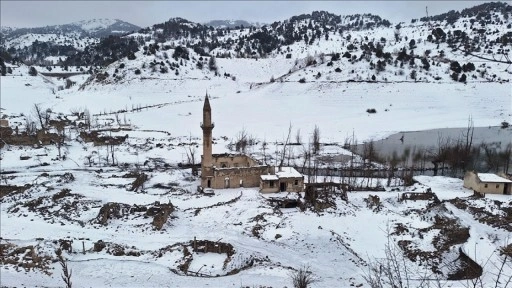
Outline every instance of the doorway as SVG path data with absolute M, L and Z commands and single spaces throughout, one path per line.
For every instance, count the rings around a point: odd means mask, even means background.
M 208 179 L 207 182 L 207 187 L 210 188 L 211 188 L 211 179 Z
M 280 185 L 280 190 L 281 192 L 285 192 L 286 190 L 286 184 L 288 183 L 284 182 L 281 182 Z
M 224 182 L 225 186 L 224 184 L 225 187 L 223 188 L 229 188 L 230 186 L 230 179 L 226 177 L 225 180 L 225 184 Z

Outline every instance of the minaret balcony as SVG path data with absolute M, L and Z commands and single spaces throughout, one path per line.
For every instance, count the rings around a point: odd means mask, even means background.
M 201 122 L 200 125 L 201 128 L 214 128 L 215 124 L 214 126 L 214 122 L 213 121 L 210 125 L 206 126 L 202 123 L 204 122 Z

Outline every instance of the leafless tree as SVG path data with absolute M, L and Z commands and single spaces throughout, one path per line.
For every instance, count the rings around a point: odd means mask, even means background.
M 295 137 L 295 143 L 299 145 L 302 144 L 302 138 L 301 134 L 300 129 L 297 129 Z
M 253 146 L 256 142 L 255 138 L 252 136 L 248 135 L 247 131 L 243 128 L 237 135 L 235 140 L 234 141 L 235 150 L 238 152 L 246 153 L 248 146 Z M 233 146 L 233 144 L 230 145 Z
M 57 249 L 55 253 L 56 253 L 58 260 L 62 268 L 63 273 L 61 276 L 66 286 L 64 287 L 68 288 L 72 288 L 71 275 L 72 277 L 72 270 L 68 268 L 67 261 L 63 258 L 62 254 L 62 250 L 60 249 L 61 248 Z
M 282 151 L 280 157 L 280 161 L 278 166 L 281 167 L 282 167 L 286 156 L 287 150 L 288 145 L 290 140 L 292 128 L 292 124 L 291 123 L 289 124 L 288 133 L 286 139 L 284 142 Z
M 36 125 L 31 116 L 27 116 L 25 119 L 25 127 L 27 135 L 32 135 L 36 133 Z
M 46 115 L 46 110 L 40 105 L 42 104 L 34 104 L 33 111 L 34 114 L 39 121 L 40 125 L 42 130 L 46 130 L 46 124 L 45 126 L 47 116 Z
M 400 161 L 400 159 L 396 151 L 393 151 L 392 155 L 388 160 L 388 165 L 389 169 L 388 174 L 387 185 L 388 187 L 391 185 L 391 181 L 394 176 L 395 178 L 394 172 L 396 169 Z
M 500 158 L 501 158 L 503 162 L 504 170 L 503 168 L 505 174 L 508 174 L 512 159 L 512 143 L 508 143 L 506 147 L 500 154 Z
M 64 134 L 65 126 L 65 122 L 61 121 L 55 123 L 55 127 L 58 133 L 58 138 L 56 143 L 58 150 L 58 154 L 59 159 L 62 159 L 61 149 L 62 147 L 65 143 L 65 132 Z
M 94 155 L 92 154 L 85 156 L 85 160 L 86 159 L 89 166 L 90 167 L 92 167 L 93 159 Z
M 187 158 L 188 164 L 194 165 L 197 151 L 196 147 L 196 143 L 193 143 L 191 133 L 189 137 L 189 142 L 187 147 L 184 147 L 186 151 Z
M 84 118 L 85 126 L 90 132 L 91 126 L 91 116 L 90 112 L 88 108 L 85 108 L 84 111 Z
M 320 149 L 320 130 L 318 126 L 316 125 L 315 125 L 312 136 L 312 141 L 311 139 L 313 150 L 313 154 L 316 155 L 319 153 Z
M 266 141 L 267 140 L 263 140 L 262 145 L 262 149 L 264 160 L 264 164 L 267 165 L 268 165 L 267 160 L 267 152 L 266 154 L 267 146 L 268 145 Z

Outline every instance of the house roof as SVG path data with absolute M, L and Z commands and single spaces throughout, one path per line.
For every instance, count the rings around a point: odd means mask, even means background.
M 276 175 L 261 175 L 261 179 L 265 181 L 267 181 L 278 180 L 278 176 Z
M 280 178 L 301 178 L 304 176 L 292 167 L 275 167 L 275 174 Z
M 502 183 L 512 183 L 512 181 L 505 178 L 499 176 L 495 174 L 489 173 L 478 173 L 477 175 L 481 182 L 485 182 Z

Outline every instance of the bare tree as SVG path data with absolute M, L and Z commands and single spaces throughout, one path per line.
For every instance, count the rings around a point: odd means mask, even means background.
M 41 104 L 34 104 L 33 111 L 36 117 L 39 121 L 42 130 L 46 130 L 46 126 L 45 124 L 47 116 L 46 115 L 45 111 L 42 107 Z
M 302 144 L 302 138 L 301 134 L 300 129 L 297 129 L 295 137 L 295 143 L 299 145 Z
M 267 147 L 267 143 L 265 139 L 264 140 L 262 143 L 262 149 L 264 160 L 265 165 L 269 165 L 267 163 L 267 152 L 266 154 Z
M 25 119 L 25 127 L 27 135 L 31 135 L 35 134 L 36 130 L 36 125 L 31 116 L 27 116 Z
M 91 116 L 90 112 L 88 108 L 85 108 L 84 111 L 84 118 L 85 126 L 90 132 L 91 126 Z
M 56 253 L 58 260 L 62 268 L 63 273 L 61 276 L 66 286 L 64 287 L 68 288 L 71 288 L 72 286 L 71 278 L 72 274 L 72 270 L 68 268 L 67 263 L 67 261 L 63 258 L 62 254 L 62 250 L 60 249 L 61 248 L 57 249 L 55 253 Z
M 65 123 L 64 121 L 60 121 L 55 123 L 55 127 L 58 133 L 58 138 L 56 143 L 58 150 L 58 154 L 59 159 L 62 159 L 61 148 L 65 143 L 65 132 L 64 134 L 65 127 Z
M 253 146 L 256 142 L 255 138 L 249 135 L 245 129 L 242 129 L 237 135 L 235 140 L 234 142 L 235 150 L 238 152 L 246 153 L 248 146 Z M 233 145 L 232 143 L 231 146 Z
M 193 143 L 191 133 L 189 137 L 189 142 L 187 147 L 184 147 L 186 151 L 187 158 L 188 164 L 194 165 L 197 151 L 196 147 L 196 143 Z
M 278 166 L 281 167 L 282 167 L 284 162 L 287 150 L 287 147 L 290 139 L 292 128 L 292 126 L 290 122 L 288 130 L 288 134 L 283 146 L 282 152 L 280 156 L 280 161 Z
M 311 141 L 313 145 L 313 154 L 316 155 L 319 153 L 320 149 L 320 130 L 318 126 L 316 125 L 315 125 L 312 136 L 312 140 Z
M 508 174 L 510 165 L 512 160 L 512 143 L 509 143 L 504 150 L 500 153 L 500 157 L 503 162 L 503 166 L 504 168 L 503 170 L 505 174 Z

